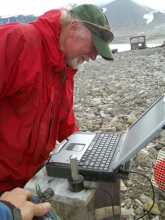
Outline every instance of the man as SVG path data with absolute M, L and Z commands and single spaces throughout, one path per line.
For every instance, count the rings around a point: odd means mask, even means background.
M 12 23 L 0 26 L 0 168 L 1 172 L 0 179 L 0 192 L 12 189 L 16 187 L 21 187 L 24 182 L 29 180 L 48 157 L 55 146 L 57 140 L 60 142 L 75 131 L 79 131 L 73 112 L 73 96 L 74 82 L 73 78 L 80 64 L 90 59 L 95 60 L 99 53 L 104 59 L 113 60 L 113 56 L 109 47 L 109 43 L 113 40 L 113 34 L 110 30 L 108 21 L 102 10 L 96 6 L 89 4 L 85 4 L 77 7 L 67 12 L 65 9 L 52 10 L 47 12 L 36 21 L 29 24 Z

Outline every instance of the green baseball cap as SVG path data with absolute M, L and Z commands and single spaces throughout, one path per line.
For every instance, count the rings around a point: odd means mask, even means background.
M 109 45 L 110 44 L 114 37 L 113 33 L 111 31 L 110 25 L 107 18 L 103 12 L 102 9 L 92 4 L 82 4 L 70 10 L 69 11 L 73 17 L 77 18 L 81 20 L 85 26 L 91 30 L 92 38 L 95 46 L 98 52 L 104 59 L 108 60 L 112 60 L 114 59 Z

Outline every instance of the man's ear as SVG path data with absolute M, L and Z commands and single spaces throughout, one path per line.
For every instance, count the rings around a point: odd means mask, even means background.
M 76 19 L 72 21 L 69 26 L 69 34 L 71 38 L 72 36 L 72 38 L 77 34 L 79 30 L 80 22 Z

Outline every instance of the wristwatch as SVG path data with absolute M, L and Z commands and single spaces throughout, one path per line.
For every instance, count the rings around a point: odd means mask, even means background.
M 0 202 L 7 206 L 11 211 L 13 216 L 13 220 L 22 220 L 22 217 L 20 209 L 16 207 L 11 203 L 3 200 L 0 200 Z

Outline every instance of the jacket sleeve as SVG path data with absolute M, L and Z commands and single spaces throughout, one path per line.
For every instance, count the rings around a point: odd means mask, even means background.
M 7 206 L 0 201 L 0 220 L 13 220 L 12 213 L 10 209 L 11 208 L 7 208 L 9 207 Z
M 79 132 L 80 131 L 76 123 L 75 116 L 73 110 L 73 99 L 72 97 L 71 104 L 68 110 L 65 118 L 63 120 L 61 117 L 61 123 L 60 121 L 58 136 L 57 140 L 60 142 L 69 136 L 73 133 L 75 132 Z
M 1 200 L 0 201 L 0 220 L 18 220 L 22 220 L 21 210 L 13 205 L 13 204 L 7 201 Z M 1 218 L 2 216 L 2 219 Z

